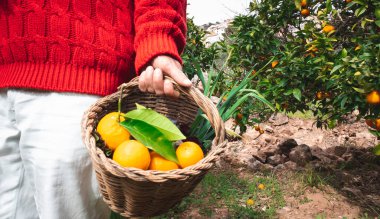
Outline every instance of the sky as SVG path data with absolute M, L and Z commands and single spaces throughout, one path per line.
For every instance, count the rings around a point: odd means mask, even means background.
M 250 0 L 187 0 L 188 4 L 187 9 L 188 16 L 194 18 L 194 23 L 197 25 L 201 25 L 209 23 L 214 23 L 218 21 L 223 21 L 227 19 L 233 18 L 235 16 L 239 14 L 244 14 L 248 8 Z

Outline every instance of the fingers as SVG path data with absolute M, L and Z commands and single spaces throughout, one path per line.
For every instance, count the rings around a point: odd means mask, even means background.
M 180 63 L 176 60 L 172 58 L 169 56 L 157 56 L 153 61 L 153 67 L 158 68 L 160 68 L 164 73 L 165 74 L 169 76 L 180 85 L 185 87 L 189 87 L 193 84 L 191 82 L 183 72 Z
M 154 70 L 152 66 L 148 66 L 140 75 L 139 80 L 139 89 L 143 92 L 154 92 L 153 88 L 151 87 L 153 75 L 153 70 Z
M 175 98 L 179 97 L 179 92 L 175 90 L 172 83 L 167 79 L 165 79 L 164 82 L 164 92 L 166 96 L 175 97 Z
M 163 95 L 164 93 L 164 87 L 163 74 L 161 70 L 162 69 L 156 69 L 154 70 L 153 75 L 153 88 L 156 94 L 159 95 Z

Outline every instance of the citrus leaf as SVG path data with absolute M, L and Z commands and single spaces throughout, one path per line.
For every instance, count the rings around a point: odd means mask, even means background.
M 378 156 L 380 156 L 380 144 L 376 146 L 375 146 L 373 150 L 373 153 Z
M 151 125 L 142 121 L 133 119 L 127 119 L 119 124 L 127 129 L 130 133 L 135 139 L 143 144 L 148 148 L 156 152 L 168 160 L 178 163 L 178 160 L 176 156 L 176 153 L 171 141 L 165 137 L 165 135 L 158 130 L 158 129 Z
M 295 0 L 294 2 L 297 9 L 300 10 L 301 10 L 302 6 L 301 5 L 301 0 Z
M 301 90 L 297 88 L 295 89 L 293 89 L 293 95 L 297 100 L 301 101 Z
M 136 108 L 139 109 L 146 109 L 146 107 L 137 103 L 136 104 Z
M 376 20 L 378 21 L 375 21 L 375 23 L 379 28 L 380 26 L 380 20 Z
M 146 109 L 139 107 L 138 109 L 130 111 L 123 116 L 126 118 L 142 121 L 154 127 L 160 131 L 169 141 L 174 141 L 181 140 L 186 138 L 173 122 L 166 117 L 151 109 Z
M 354 90 L 360 93 L 365 93 L 364 89 L 353 87 L 352 87 Z

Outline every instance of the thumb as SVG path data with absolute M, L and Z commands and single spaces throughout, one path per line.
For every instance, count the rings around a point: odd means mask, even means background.
M 189 87 L 193 84 L 192 83 L 187 77 L 180 69 L 175 66 L 171 69 L 168 69 L 168 76 L 169 76 L 176 82 L 180 85 L 185 87 Z

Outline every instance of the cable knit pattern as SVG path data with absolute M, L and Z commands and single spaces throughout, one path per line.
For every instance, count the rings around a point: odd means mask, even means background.
M 62 92 L 75 92 L 102 95 L 106 95 L 115 91 L 118 85 L 129 80 L 156 56 L 164 54 L 169 55 L 181 61 L 180 54 L 183 50 L 185 44 L 186 24 L 186 0 L 43 0 L 0 0 L 0 88 L 9 87 L 48 90 Z

